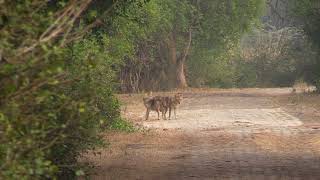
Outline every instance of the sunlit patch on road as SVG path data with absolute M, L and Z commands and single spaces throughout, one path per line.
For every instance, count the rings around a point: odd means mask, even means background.
M 287 113 L 280 108 L 272 108 L 270 109 L 204 109 L 184 110 L 180 110 L 179 114 L 177 119 L 166 120 L 146 121 L 142 122 L 142 125 L 147 128 L 172 129 L 192 130 L 201 129 L 215 128 L 236 127 L 257 127 L 261 126 L 271 128 L 299 126 L 303 124 L 298 118 L 291 115 Z

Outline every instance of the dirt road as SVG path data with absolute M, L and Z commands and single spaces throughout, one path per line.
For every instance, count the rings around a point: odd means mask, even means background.
M 151 114 L 149 121 L 143 121 L 145 110 L 141 101 L 142 95 L 123 95 L 119 97 L 123 103 L 123 114 L 143 130 L 133 133 L 114 133 L 106 134 L 106 140 L 111 143 L 109 148 L 100 150 L 101 154 L 96 156 L 88 155 L 88 160 L 98 165 L 97 174 L 92 176 L 92 179 L 211 179 L 276 180 L 298 179 L 305 180 L 315 180 L 320 179 L 320 115 L 317 103 L 320 99 L 318 95 L 307 96 L 303 95 L 290 95 L 290 89 L 249 89 L 245 90 L 227 90 L 189 91 L 183 92 L 185 98 L 178 111 L 178 119 L 168 120 L 156 120 L 156 113 Z

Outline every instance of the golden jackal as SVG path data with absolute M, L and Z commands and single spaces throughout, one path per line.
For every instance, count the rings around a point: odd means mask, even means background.
M 176 110 L 178 105 L 181 104 L 183 97 L 184 96 L 180 93 L 179 93 L 177 94 L 176 94 L 172 97 L 168 97 L 167 107 L 169 110 L 169 120 L 171 117 L 171 111 L 172 109 L 174 110 L 175 120 L 176 118 Z
M 153 97 L 142 98 L 145 106 L 147 110 L 146 111 L 146 120 L 148 120 L 149 115 L 150 111 L 156 111 L 158 115 L 158 120 L 160 119 L 159 114 L 159 112 L 162 112 L 162 118 L 165 119 L 166 119 L 167 106 L 166 104 L 165 97 L 157 96 Z
M 160 119 L 159 116 L 159 112 L 162 112 L 162 118 L 165 119 L 166 119 L 166 114 L 169 109 L 169 120 L 171 117 L 171 113 L 172 109 L 173 109 L 175 117 L 176 120 L 176 110 L 178 105 L 181 104 L 183 97 L 181 93 L 179 93 L 173 96 L 157 96 L 153 97 L 143 98 L 144 104 L 147 110 L 146 111 L 146 120 L 148 120 L 149 115 L 150 111 L 156 111 L 158 114 L 158 119 Z

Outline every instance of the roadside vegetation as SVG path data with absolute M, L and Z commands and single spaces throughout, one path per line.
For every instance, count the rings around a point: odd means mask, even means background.
M 289 27 L 278 27 L 271 29 L 265 23 L 261 23 L 261 17 L 268 10 L 269 1 L 257 0 L 234 1 L 230 0 L 115 0 L 54 0 L 50 1 L 36 0 L 0 0 L 0 179 L 53 179 L 57 178 L 72 179 L 85 174 L 88 166 L 77 161 L 81 155 L 103 144 L 101 134 L 111 129 L 133 131 L 133 126 L 120 117 L 120 105 L 114 93 L 123 93 L 168 90 L 176 88 L 197 87 L 256 87 L 289 86 L 299 79 L 320 87 L 320 66 L 319 51 L 320 39 L 319 4 L 316 0 L 290 1 L 288 9 L 294 11 L 289 17 L 299 22 Z

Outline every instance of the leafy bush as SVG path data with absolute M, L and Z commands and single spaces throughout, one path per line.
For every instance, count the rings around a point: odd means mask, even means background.
M 308 38 L 312 43 L 313 47 L 313 51 L 310 53 L 306 53 L 302 60 L 309 62 L 312 56 L 313 64 L 307 63 L 301 63 L 301 66 L 305 66 L 305 71 L 303 75 L 304 81 L 305 81 L 316 86 L 319 91 L 320 70 L 319 72 L 320 66 L 320 53 L 319 55 L 320 49 L 320 8 L 318 0 L 293 0 L 288 2 L 290 5 L 290 19 L 299 22 L 297 25 L 303 29 Z
M 250 63 L 240 60 L 236 62 L 235 75 L 235 86 L 238 87 L 242 88 L 249 87 L 256 87 L 257 83 L 257 73 L 254 65 Z
M 316 62 L 316 56 L 310 42 L 306 37 L 305 33 L 301 29 L 292 27 L 276 30 L 256 30 L 242 39 L 242 50 L 240 58 L 239 56 L 240 66 L 236 68 L 239 69 L 236 74 L 240 75 L 240 81 L 251 82 L 255 81 L 256 82 L 247 84 L 250 86 L 254 84 L 261 87 L 271 87 L 292 86 L 297 79 L 302 78 L 309 79 L 306 77 L 310 76 L 310 69 L 313 68 Z M 240 67 L 247 67 L 243 69 Z
M 51 179 L 59 177 L 68 179 L 72 179 L 77 175 L 82 175 L 84 166 L 77 161 L 81 154 L 102 144 L 99 134 L 106 126 L 120 119 L 119 104 L 117 100 L 113 95 L 114 79 L 120 60 L 126 55 L 122 51 L 110 51 L 112 41 L 106 36 L 95 36 L 87 35 L 86 23 L 90 23 L 89 19 L 84 20 L 79 17 L 88 7 L 87 0 L 75 1 L 37 1 L 5 1 L 5 4 L 0 6 L 1 10 L 0 31 L 0 135 L 0 179 Z M 74 27 L 74 22 L 79 22 L 78 27 Z M 122 49 L 115 46 L 115 50 Z M 116 53 L 120 52 L 120 56 Z
M 132 124 L 125 120 L 121 118 L 120 118 L 116 120 L 111 122 L 107 127 L 111 130 L 118 130 L 127 132 L 131 132 L 135 131 L 135 127 Z
M 212 60 L 213 57 L 209 58 L 203 57 L 203 59 L 199 59 L 198 61 L 189 61 L 187 65 L 188 65 L 188 77 L 190 85 L 194 86 L 195 87 L 200 87 L 204 86 L 209 87 L 226 88 L 230 88 L 234 86 L 234 70 L 228 59 L 229 58 L 221 57 L 215 58 L 215 60 Z

